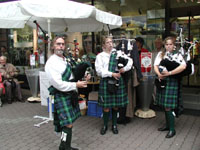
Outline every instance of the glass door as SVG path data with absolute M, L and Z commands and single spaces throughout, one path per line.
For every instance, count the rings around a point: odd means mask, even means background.
M 193 61 L 195 71 L 193 75 L 187 76 L 183 78 L 183 85 L 185 85 L 189 87 L 200 87 L 200 16 L 186 16 L 188 17 L 183 17 L 171 18 L 171 33 L 177 35 L 178 35 L 181 27 L 183 30 L 183 34 L 184 38 L 186 38 L 190 41 L 192 42 L 197 41 L 195 46 L 192 49 L 190 54 L 191 58 L 192 63 Z

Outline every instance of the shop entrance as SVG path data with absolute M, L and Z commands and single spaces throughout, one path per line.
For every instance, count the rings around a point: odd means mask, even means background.
M 187 76 L 183 78 L 183 85 L 187 87 L 200 87 L 200 15 L 198 16 L 193 16 L 181 17 L 171 18 L 171 33 L 179 33 L 177 32 L 181 29 L 179 28 L 183 28 L 183 36 L 189 40 L 187 41 L 198 41 L 194 47 L 192 49 L 190 54 L 191 56 L 191 61 L 194 63 L 195 71 L 194 75 Z
M 193 41 L 193 43 L 196 39 L 198 41 L 194 47 L 192 49 L 190 54 L 191 58 L 191 61 L 194 65 L 195 70 L 194 74 L 189 76 L 185 76 L 183 79 L 183 89 L 182 96 L 184 108 L 199 110 L 200 106 L 199 100 L 200 94 L 200 88 L 199 90 L 200 84 L 200 15 L 195 15 L 197 16 L 178 17 L 171 18 L 171 34 L 173 34 L 178 33 L 181 27 L 182 27 L 183 31 L 183 36 L 189 40 L 187 41 Z

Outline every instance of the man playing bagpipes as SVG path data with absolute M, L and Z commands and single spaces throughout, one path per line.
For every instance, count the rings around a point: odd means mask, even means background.
M 72 148 L 71 146 L 72 134 L 72 129 L 74 121 L 81 116 L 80 109 L 78 103 L 76 103 L 78 100 L 77 88 L 85 88 L 87 87 L 87 83 L 88 77 L 86 77 L 85 81 L 73 81 L 74 77 L 72 71 L 72 67 L 70 63 L 68 62 L 66 57 L 64 57 L 63 53 L 65 49 L 65 41 L 63 37 L 55 37 L 52 44 L 53 55 L 49 58 L 45 66 L 45 70 L 47 74 L 50 84 L 51 85 L 49 89 L 50 95 L 54 95 L 54 123 L 56 132 L 61 132 L 61 142 L 59 148 L 59 150 L 77 150 L 77 148 Z

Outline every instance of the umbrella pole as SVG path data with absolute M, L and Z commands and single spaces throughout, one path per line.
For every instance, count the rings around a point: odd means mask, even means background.
M 48 59 L 50 55 L 50 46 L 51 42 L 50 44 L 51 37 L 50 26 L 51 20 L 49 19 L 47 19 L 48 27 L 48 38 L 49 36 L 48 41 Z
M 33 23 L 35 23 L 37 27 L 41 30 L 44 36 L 44 39 L 45 43 L 44 41 L 45 49 L 45 63 L 47 60 L 47 54 L 48 56 L 47 51 L 47 45 L 46 41 L 48 41 L 49 37 L 48 35 L 47 37 L 47 34 L 41 27 L 37 22 L 38 21 L 34 20 Z
M 49 122 L 49 121 L 53 121 L 52 108 L 52 101 L 54 101 L 51 94 L 50 96 L 49 94 L 49 102 L 48 100 L 49 106 L 48 104 L 49 108 L 49 117 L 37 116 L 37 115 L 32 118 L 40 119 L 44 120 L 43 121 L 37 124 L 34 124 L 35 127 L 39 127 L 43 124 L 45 124 Z

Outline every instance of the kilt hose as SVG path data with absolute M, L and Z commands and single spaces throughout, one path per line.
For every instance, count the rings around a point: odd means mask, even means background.
M 177 107 L 178 97 L 178 84 L 179 84 L 177 79 L 168 77 L 165 79 L 167 82 L 167 84 L 165 88 L 163 89 L 158 89 L 157 87 L 156 98 L 156 104 L 164 108 L 176 109 L 175 108 Z
M 103 107 L 104 108 L 124 107 L 125 106 L 128 104 L 128 97 L 125 86 L 124 82 L 121 76 L 119 80 L 119 85 L 116 93 L 112 94 L 111 95 L 108 91 L 108 85 L 107 83 L 108 79 L 106 78 L 101 78 L 99 87 L 98 102 L 99 106 Z M 109 64 L 109 66 L 108 70 L 112 72 L 115 72 L 117 66 L 116 53 L 111 53 Z

